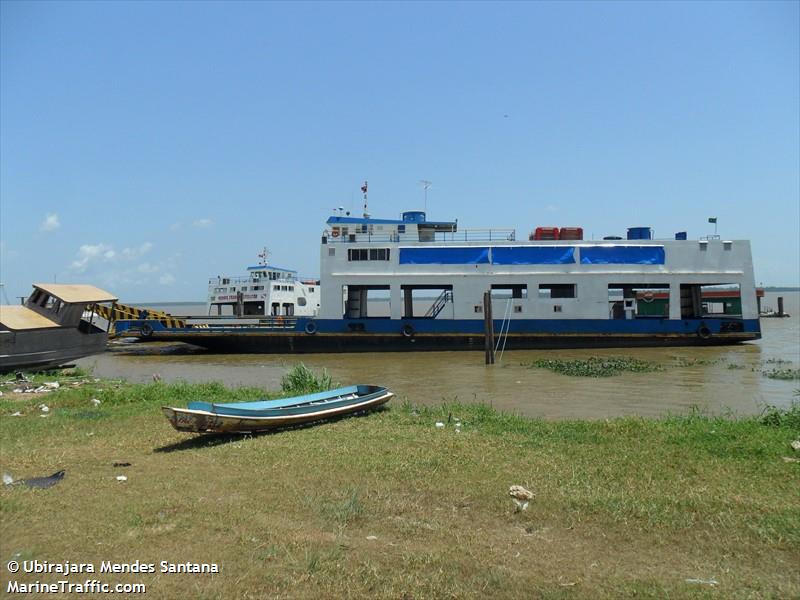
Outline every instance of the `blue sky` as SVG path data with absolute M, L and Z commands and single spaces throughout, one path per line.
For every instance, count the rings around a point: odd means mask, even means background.
M 623 233 L 628 226 L 652 226 L 662 238 L 687 229 L 691 238 L 714 232 L 706 218 L 716 216 L 724 238 L 752 240 L 757 281 L 770 285 L 800 284 L 800 16 L 797 2 L 713 3 L 220 3 L 88 3 L 0 2 L 0 276 L 9 297 L 27 293 L 33 281 L 88 282 L 109 289 L 129 301 L 204 300 L 209 276 L 240 273 L 266 245 L 274 262 L 312 276 L 318 274 L 319 236 L 333 206 L 359 210 L 359 185 L 369 179 L 371 213 L 390 217 L 424 202 L 420 179 L 433 181 L 428 197 L 429 216 L 436 220 L 458 218 L 460 227 L 515 227 L 520 238 L 537 225 L 583 226 L 589 237 Z

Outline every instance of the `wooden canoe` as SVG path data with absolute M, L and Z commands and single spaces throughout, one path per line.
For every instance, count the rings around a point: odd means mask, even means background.
M 187 408 L 162 407 L 162 411 L 175 429 L 179 431 L 201 433 L 220 433 L 253 432 L 302 424 L 370 410 L 387 402 L 393 397 L 393 393 L 384 387 L 369 385 L 356 385 L 314 394 L 276 400 L 220 404 L 205 402 L 190 402 Z

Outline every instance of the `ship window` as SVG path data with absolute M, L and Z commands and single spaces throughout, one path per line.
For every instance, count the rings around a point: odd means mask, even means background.
M 474 312 L 477 313 L 482 313 L 483 311 L 483 306 L 481 305 L 474 305 Z
M 390 249 L 386 248 L 374 248 L 370 249 L 362 248 L 355 248 L 351 249 L 348 249 L 348 261 L 387 261 L 390 257 Z
M 453 285 L 423 284 L 407 285 L 401 285 L 403 304 L 402 318 L 413 318 L 417 317 L 430 318 L 436 318 L 444 311 L 443 318 L 453 318 Z
M 576 284 L 540 284 L 538 292 L 540 299 L 559 298 L 576 298 Z
M 247 286 L 243 286 L 242 288 L 241 286 L 241 291 L 248 291 L 248 287 Z
M 283 314 L 286 316 L 293 316 L 294 314 L 294 304 L 292 303 L 284 303 L 283 306 Z
M 732 317 L 741 317 L 742 313 L 741 286 L 737 284 L 680 284 L 681 304 L 681 318 L 697 318 L 727 316 Z
M 280 313 L 280 304 L 276 302 L 271 304 L 271 315 L 274 316 L 278 316 Z
M 375 249 L 369 249 L 369 260 L 373 260 L 388 261 L 390 256 L 390 249 L 386 248 L 379 248 Z
M 314 287 L 309 287 L 309 293 L 314 293 L 315 289 Z
M 558 313 L 562 312 L 562 305 L 553 305 L 553 311 Z
M 54 313 L 60 311 L 61 301 L 56 298 L 52 296 L 49 296 L 45 305 L 45 308 L 53 311 Z
M 289 286 L 288 289 L 290 291 L 294 291 L 294 286 Z
M 306 298 L 302 297 L 298 297 L 300 298 L 297 298 L 297 304 L 300 306 L 306 306 L 307 303 Z
M 522 311 L 522 306 L 520 305 L 515 305 L 514 308 L 514 312 L 517 313 L 521 313 Z
M 331 256 L 335 256 L 335 248 L 333 247 L 329 247 L 328 250 L 328 255 Z
M 398 225 L 397 231 L 399 235 L 405 233 L 405 226 L 404 224 L 402 225 Z
M 391 315 L 391 308 L 390 285 L 352 285 L 350 286 L 342 286 L 344 316 L 349 319 L 381 318 L 388 319 Z
M 280 291 L 280 285 L 276 284 L 273 285 L 273 290 L 276 291 Z
M 670 286 L 666 283 L 610 283 L 608 287 L 609 318 L 614 319 L 669 318 Z
M 527 285 L 523 284 L 492 284 L 491 289 L 492 299 L 509 299 L 507 298 L 522 299 L 528 297 L 527 290 Z
M 256 285 L 258 286 L 253 286 L 252 289 L 253 291 L 257 291 L 265 289 L 264 288 L 264 286 L 260 285 Z

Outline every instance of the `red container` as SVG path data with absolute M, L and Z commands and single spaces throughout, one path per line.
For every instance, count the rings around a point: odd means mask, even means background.
M 559 227 L 537 227 L 532 235 L 528 239 L 539 240 L 559 240 Z
M 559 239 L 564 240 L 583 240 L 583 227 L 561 227 L 559 234 Z

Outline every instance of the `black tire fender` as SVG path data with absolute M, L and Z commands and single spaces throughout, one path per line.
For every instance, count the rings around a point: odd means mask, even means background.
M 700 326 L 697 331 L 697 335 L 702 339 L 706 340 L 712 338 L 712 332 L 708 326 L 703 323 Z
M 316 334 L 318 330 L 317 325 L 314 320 L 309 320 L 305 325 L 304 329 L 307 334 L 312 335 Z
M 409 338 L 413 337 L 415 333 L 415 331 L 412 325 L 410 324 L 406 324 L 401 328 L 401 332 L 404 337 Z
M 141 336 L 146 338 L 151 336 L 153 332 L 153 328 L 149 323 L 145 323 L 141 325 L 140 330 Z

